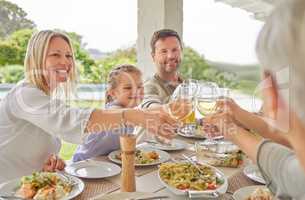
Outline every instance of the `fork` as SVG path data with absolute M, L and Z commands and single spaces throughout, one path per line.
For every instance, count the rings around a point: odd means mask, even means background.
M 189 162 L 194 165 L 199 172 L 200 174 L 204 174 L 204 173 L 197 164 L 198 163 L 196 163 L 190 158 L 184 154 L 181 155 Z
M 31 199 L 23 198 L 18 196 L 12 195 L 0 195 L 0 200 L 10 200 L 8 199 L 17 200 L 29 200 Z
M 65 172 L 58 170 L 56 170 L 56 173 L 64 179 L 70 186 L 75 186 L 73 185 L 79 184 L 69 176 L 68 175 L 67 176 Z

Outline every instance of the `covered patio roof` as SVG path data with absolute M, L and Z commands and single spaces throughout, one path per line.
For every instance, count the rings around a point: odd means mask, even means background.
M 155 0 L 151 1 L 145 0 L 137 0 L 138 12 L 138 19 L 137 30 L 138 34 L 137 43 L 137 63 L 143 72 L 144 79 L 152 76 L 155 71 L 155 67 L 152 61 L 150 49 L 150 39 L 153 32 L 159 29 L 164 28 L 170 28 L 176 30 L 180 35 L 183 39 L 183 0 Z M 214 0 L 215 2 L 219 2 L 224 3 L 230 5 L 234 7 L 240 8 L 252 13 L 254 18 L 263 21 L 270 13 L 273 9 L 275 3 L 280 0 Z
M 249 12 L 253 13 L 253 17 L 258 20 L 264 21 L 267 16 L 269 15 L 273 8 L 276 1 L 274 0 L 215 0 L 215 2 L 222 2 L 231 6 L 234 7 L 240 8 Z

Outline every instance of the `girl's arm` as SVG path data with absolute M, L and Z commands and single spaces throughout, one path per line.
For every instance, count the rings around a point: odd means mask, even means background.
M 167 138 L 172 138 L 175 134 L 174 130 L 176 127 L 176 121 L 170 117 L 168 113 L 166 113 L 162 106 L 158 108 L 146 109 L 128 109 L 112 110 L 113 109 L 106 110 L 94 110 L 91 115 L 87 124 L 86 129 L 86 133 L 94 132 L 98 132 L 120 128 L 123 123 L 133 126 L 140 126 L 147 129 L 150 132 L 161 135 Z

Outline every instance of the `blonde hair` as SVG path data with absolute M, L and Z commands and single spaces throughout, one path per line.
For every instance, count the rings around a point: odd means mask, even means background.
M 287 103 L 299 117 L 305 125 L 305 108 L 304 104 L 305 100 L 305 35 L 305 0 L 289 0 L 281 2 L 267 20 L 259 35 L 257 42 L 256 50 L 259 61 L 264 69 L 271 72 L 273 77 L 276 78 L 277 83 L 280 84 L 284 81 L 287 81 L 289 88 L 288 93 L 287 91 L 279 90 L 279 94 L 284 97 L 284 99 Z
M 116 88 L 119 82 L 120 76 L 124 73 L 135 73 L 141 75 L 142 75 L 141 71 L 136 67 L 134 65 L 128 64 L 121 64 L 123 65 L 118 65 L 113 68 L 110 72 L 107 78 L 107 83 L 108 83 L 107 87 L 106 96 L 106 103 L 109 103 L 113 101 L 113 99 L 109 93 L 110 90 Z
M 59 37 L 65 40 L 68 44 L 72 52 L 71 51 L 73 59 L 72 65 L 72 69 L 69 75 L 68 80 L 64 84 L 65 93 L 70 92 L 75 89 L 76 78 L 77 74 L 75 64 L 75 59 L 71 42 L 69 38 L 66 34 L 57 31 L 49 30 L 43 30 L 33 34 L 28 44 L 24 62 L 25 70 L 25 79 L 30 83 L 34 85 L 44 92 L 48 95 L 50 95 L 50 90 L 47 81 L 44 76 L 45 64 L 46 56 L 49 45 L 51 39 L 55 37 Z

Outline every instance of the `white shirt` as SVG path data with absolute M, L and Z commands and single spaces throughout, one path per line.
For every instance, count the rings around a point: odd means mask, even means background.
M 60 138 L 72 143 L 81 143 L 85 128 L 93 109 L 86 109 L 72 108 L 66 105 L 63 101 L 57 100 L 53 100 L 47 95 L 36 87 L 24 82 L 21 82 L 7 94 L 7 95 L 0 103 L 0 183 L 12 179 L 31 174 L 34 171 L 41 170 L 44 162 L 50 154 L 59 152 L 61 145 Z

